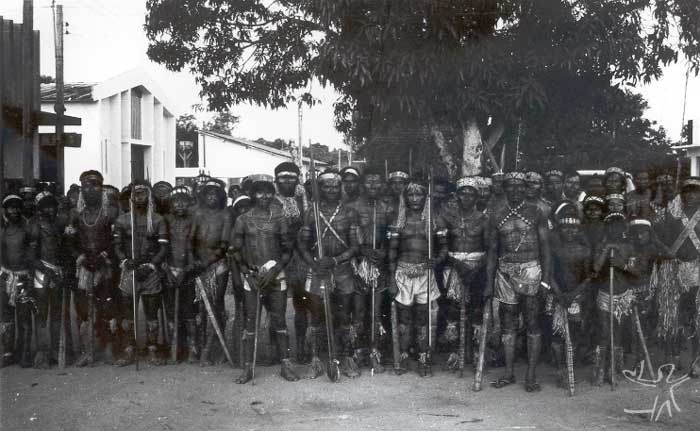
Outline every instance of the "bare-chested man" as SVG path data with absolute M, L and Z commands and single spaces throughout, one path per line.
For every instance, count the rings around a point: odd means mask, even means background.
M 47 325 L 47 317 L 55 322 L 60 314 L 61 306 L 61 289 L 67 287 L 64 283 L 64 263 L 67 257 L 65 251 L 64 237 L 65 225 L 58 216 L 58 209 L 59 203 L 55 196 L 48 192 L 40 192 L 36 198 L 36 213 L 29 226 L 33 258 L 34 280 L 34 297 L 37 305 L 36 324 L 36 333 L 38 338 L 36 342 L 37 350 L 34 360 L 34 368 L 48 368 L 50 358 L 58 358 L 51 350 L 53 346 L 49 346 L 49 340 L 58 341 L 55 331 L 53 338 L 49 333 Z M 49 307 L 52 311 L 49 317 Z M 54 324 L 52 329 L 58 326 Z
M 495 384 L 496 388 L 515 383 L 514 368 L 517 323 L 519 308 L 523 308 L 527 330 L 528 367 L 525 386 L 526 391 L 531 392 L 541 389 L 534 376 L 542 344 L 542 334 L 540 324 L 540 301 L 537 295 L 541 285 L 550 287 L 550 254 L 547 221 L 540 209 L 525 200 L 526 183 L 524 174 L 511 172 L 504 177 L 504 191 L 506 199 L 497 206 L 492 207 L 489 217 L 489 225 L 487 263 L 487 282 L 484 294 L 486 298 L 492 296 L 501 303 L 499 307 L 503 331 L 502 339 L 506 361 L 506 372 Z
M 32 305 L 31 290 L 31 276 L 30 235 L 23 214 L 23 199 L 17 195 L 12 194 L 5 196 L 2 202 L 3 210 L 3 219 L 0 225 L 0 308 L 1 315 L 0 328 L 0 366 L 4 367 L 13 363 L 18 359 L 23 368 L 31 366 L 30 348 L 31 342 L 31 309 Z M 17 351 L 19 358 L 15 358 L 15 312 L 17 316 L 17 333 L 19 337 L 17 341 Z
M 339 174 L 329 169 L 318 177 L 320 200 L 318 204 L 320 229 L 322 233 L 320 239 L 316 239 L 316 227 L 312 208 L 305 216 L 304 226 L 300 232 L 300 250 L 305 261 L 311 270 L 307 279 L 306 287 L 311 305 L 311 324 L 309 332 L 312 359 L 310 367 L 309 378 L 317 378 L 323 371 L 319 356 L 319 334 L 323 312 L 323 289 L 330 289 L 335 332 L 336 344 L 343 374 L 352 378 L 360 376 L 359 369 L 353 358 L 353 335 L 352 324 L 364 316 L 364 297 L 358 287 L 351 261 L 359 252 L 359 216 L 355 210 L 342 204 L 341 197 L 341 179 Z M 324 257 L 319 259 L 317 255 L 318 240 L 322 243 Z
M 631 191 L 626 194 L 626 214 L 631 218 L 643 218 L 648 219 L 652 216 L 651 195 L 649 173 L 645 170 L 641 170 L 635 173 L 633 180 L 635 186 L 635 190 Z
M 220 180 L 210 179 L 199 187 L 200 204 L 195 214 L 193 237 L 193 252 L 195 259 L 195 266 L 201 271 L 199 284 L 205 288 L 206 292 L 197 291 L 197 295 L 208 294 L 215 316 L 220 328 L 224 328 L 224 297 L 227 285 L 229 273 L 228 263 L 225 254 L 229 245 L 231 227 L 231 213 L 225 208 L 226 202 L 226 193 L 224 185 Z M 217 335 L 211 326 L 206 332 L 206 338 L 200 357 L 200 365 L 205 366 L 213 363 L 211 356 Z M 207 321 L 206 316 L 201 321 Z
M 398 170 L 389 173 L 388 176 L 387 193 L 385 197 L 387 201 L 394 209 L 398 208 L 400 197 L 409 181 L 409 174 L 403 171 Z
M 115 253 L 120 263 L 121 273 L 119 288 L 121 294 L 122 306 L 125 312 L 124 327 L 127 332 L 127 345 L 117 365 L 124 366 L 134 362 L 136 353 L 136 341 L 134 337 L 134 305 L 139 302 L 133 298 L 135 288 L 136 298 L 140 297 L 143 302 L 145 318 L 146 340 L 148 352 L 148 361 L 153 365 L 163 365 L 165 361 L 161 355 L 158 343 L 159 328 L 158 311 L 162 303 L 161 267 L 168 253 L 169 238 L 165 221 L 162 216 L 156 213 L 150 185 L 144 181 L 136 181 L 132 183 L 131 194 L 133 213 L 123 214 L 115 221 L 114 232 L 114 241 Z
M 81 189 L 76 208 L 71 213 L 66 233 L 71 241 L 76 270 L 76 287 L 73 293 L 76 306 L 77 316 L 80 322 L 81 355 L 75 365 L 80 366 L 93 365 L 94 359 L 93 331 L 97 322 L 104 330 L 97 333 L 102 336 L 107 354 L 111 353 L 111 345 L 116 341 L 117 333 L 116 319 L 118 312 L 117 303 L 120 297 L 112 281 L 113 274 L 112 267 L 113 258 L 112 237 L 112 227 L 117 217 L 117 210 L 109 205 L 108 199 L 102 188 L 103 180 L 101 173 L 94 171 L 86 171 L 80 175 Z M 97 316 L 96 322 L 91 321 L 91 313 Z
M 440 296 L 434 270 L 443 263 L 447 255 L 447 231 L 439 218 L 431 226 L 427 225 L 430 218 L 427 202 L 427 186 L 415 180 L 404 189 L 398 211 L 396 222 L 389 232 L 389 284 L 390 292 L 395 295 L 398 321 L 398 328 L 400 357 L 399 368 L 394 370 L 396 374 L 402 374 L 407 371 L 409 349 L 413 341 L 412 331 L 415 330 L 415 339 L 419 355 L 419 375 L 423 377 L 432 376 L 432 362 L 428 320 L 429 302 L 434 303 Z M 437 240 L 433 243 L 438 252 L 430 261 L 428 252 L 429 234 Z
M 254 342 L 258 305 L 258 299 L 269 312 L 270 322 L 281 358 L 281 376 L 288 381 L 296 381 L 299 377 L 294 373 L 289 356 L 289 343 L 286 322 L 287 285 L 284 269 L 290 261 L 293 243 L 288 231 L 288 226 L 285 214 L 279 206 L 271 206 L 275 195 L 275 188 L 271 180 L 258 180 L 253 182 L 250 193 L 254 207 L 238 218 L 234 226 L 232 246 L 234 258 L 242 273 L 245 304 L 245 329 L 242 339 L 242 344 L 244 360 L 243 371 L 235 382 L 245 384 L 253 378 L 252 362 L 255 348 Z

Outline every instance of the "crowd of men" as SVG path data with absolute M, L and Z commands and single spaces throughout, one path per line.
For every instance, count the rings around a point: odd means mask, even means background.
M 217 350 L 243 369 L 236 383 L 246 383 L 254 378 L 262 306 L 268 311 L 270 342 L 275 346 L 284 380 L 297 381 L 301 364 L 310 379 L 328 372 L 330 379 L 359 376 L 363 366 L 378 374 L 390 366 L 397 375 L 413 368 L 422 376 L 431 376 L 438 357 L 444 370 L 463 371 L 466 363 L 474 363 L 480 376 L 482 364 L 505 365 L 505 372 L 491 384 L 499 388 L 515 383 L 514 363 L 521 356 L 527 361 L 525 388 L 529 393 L 540 389 L 535 372 L 541 356 L 559 366 L 562 385 L 572 384 L 571 356 L 577 365 L 593 363 L 592 381 L 599 386 L 615 377 L 625 363 L 641 363 L 649 342 L 660 347 L 668 360 L 698 376 L 700 364 L 680 363 L 681 350 L 690 349 L 694 358 L 700 353 L 700 178 L 691 177 L 677 183 L 669 174 L 650 179 L 647 172 L 628 173 L 613 167 L 582 182 L 578 172 L 514 172 L 465 177 L 452 182 L 444 178 L 412 178 L 405 172 L 346 167 L 340 171 L 328 169 L 304 183 L 297 165 L 282 162 L 271 175 L 251 175 L 228 191 L 224 182 L 201 174 L 191 186 L 135 181 L 121 191 L 105 184 L 99 171 L 86 171 L 63 197 L 47 184 L 39 190 L 29 186 L 3 198 L 0 237 L 0 364 L 44 368 L 54 364 L 93 365 L 97 351 L 106 362 L 126 366 L 145 356 L 152 365 L 183 361 L 214 364 Z M 224 301 L 227 292 L 234 295 L 241 361 L 230 357 L 223 334 L 227 319 Z M 78 322 L 80 345 L 67 350 L 66 321 L 71 301 Z M 293 311 L 296 339 L 289 340 L 286 316 Z M 136 324 L 145 332 L 145 349 L 138 349 Z M 139 320 L 138 297 L 146 320 Z M 296 366 L 289 356 L 295 342 Z M 293 310 L 287 310 L 287 298 L 292 298 Z

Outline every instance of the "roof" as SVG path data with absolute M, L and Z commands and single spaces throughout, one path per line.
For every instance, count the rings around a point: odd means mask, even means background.
M 89 83 L 80 82 L 76 83 L 64 83 L 64 98 L 65 102 L 95 102 L 92 94 L 95 83 Z M 56 86 L 55 82 L 50 84 L 41 84 L 40 90 L 41 98 L 41 102 L 56 102 Z
M 289 152 L 281 150 L 252 141 L 245 139 L 210 131 L 198 130 L 198 133 L 211 136 L 217 137 L 224 140 L 255 149 L 285 158 L 292 160 L 292 156 Z M 315 163 L 325 167 L 328 164 L 319 160 L 315 160 Z M 304 163 L 310 164 L 310 157 L 302 157 Z

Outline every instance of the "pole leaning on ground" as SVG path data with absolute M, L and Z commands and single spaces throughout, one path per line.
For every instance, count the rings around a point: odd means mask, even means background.
M 613 263 L 614 253 L 614 249 L 610 249 L 609 287 L 609 315 L 610 337 L 610 349 L 609 353 L 610 357 L 610 377 L 611 391 L 614 391 L 615 383 L 615 364 L 614 341 L 614 275 L 614 268 Z

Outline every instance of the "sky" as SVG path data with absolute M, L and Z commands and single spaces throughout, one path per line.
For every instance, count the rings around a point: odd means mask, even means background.
M 59 0 L 64 6 L 64 20 L 68 25 L 69 34 L 64 36 L 64 82 L 98 82 L 137 67 L 143 68 L 156 79 L 163 90 L 169 93 L 178 105 L 173 109 L 179 114 L 192 112 L 191 105 L 202 102 L 197 94 L 199 90 L 192 76 L 185 72 L 175 74 L 148 60 L 146 53 L 147 41 L 143 27 L 146 0 Z M 644 115 L 663 126 L 672 140 L 678 140 L 681 131 L 686 67 L 682 61 L 666 68 L 661 79 L 651 84 L 634 88 L 648 100 L 649 108 Z M 275 111 L 248 105 L 232 106 L 232 112 L 240 118 L 233 135 L 250 139 L 264 138 L 268 140 L 279 138 L 296 141 L 298 134 L 298 119 L 296 106 Z M 333 148 L 342 147 L 343 136 L 334 129 L 333 103 L 339 96 L 331 89 L 316 85 L 311 88 L 313 95 L 321 101 L 320 105 L 304 109 L 302 134 L 305 145 L 309 140 L 322 143 Z M 41 74 L 55 76 L 53 32 L 51 0 L 35 0 L 34 27 L 41 32 Z M 688 81 L 685 119 L 695 119 L 700 125 L 700 77 L 691 76 Z M 1 0 L 0 16 L 22 22 L 22 0 Z

